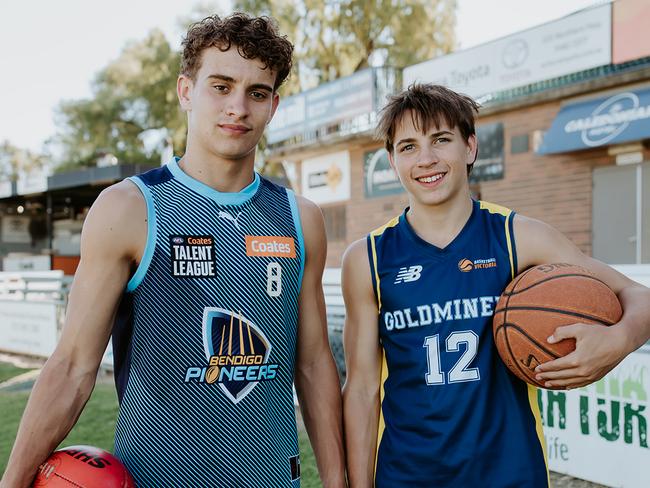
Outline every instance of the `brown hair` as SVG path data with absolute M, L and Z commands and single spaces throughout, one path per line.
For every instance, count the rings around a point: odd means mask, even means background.
M 291 71 L 293 46 L 286 37 L 279 35 L 276 21 L 269 17 L 252 17 L 244 13 L 235 13 L 222 19 L 217 15 L 210 16 L 190 26 L 186 35 L 182 42 L 181 73 L 194 79 L 201 66 L 201 55 L 204 50 L 211 47 L 216 47 L 223 51 L 230 49 L 232 45 L 236 46 L 240 55 L 247 59 L 260 59 L 266 67 L 277 73 L 274 86 L 275 90 L 285 81 Z
M 430 84 L 413 84 L 407 89 L 390 97 L 388 102 L 381 111 L 377 129 L 377 137 L 384 141 L 386 150 L 390 153 L 394 150 L 394 138 L 396 127 L 406 112 L 410 110 L 414 128 L 426 132 L 432 127 L 440 127 L 444 121 L 451 129 L 457 126 L 466 142 L 475 134 L 475 116 L 478 112 L 479 104 L 468 96 L 458 93 L 440 85 Z M 468 175 L 472 168 L 473 163 L 468 168 Z

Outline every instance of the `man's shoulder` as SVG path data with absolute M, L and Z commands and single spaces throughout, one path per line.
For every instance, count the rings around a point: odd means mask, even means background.
M 124 180 L 103 190 L 95 201 L 84 223 L 83 237 L 85 242 L 97 247 L 108 245 L 115 248 L 121 248 L 128 252 L 137 251 L 142 245 L 143 237 L 146 238 L 147 228 L 147 213 L 146 204 L 142 193 L 134 183 L 128 180 Z

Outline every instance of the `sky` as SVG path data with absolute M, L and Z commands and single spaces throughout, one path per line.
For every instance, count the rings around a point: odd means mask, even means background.
M 91 85 L 94 75 L 119 55 L 126 43 L 143 39 L 151 29 L 160 28 L 173 46 L 179 46 L 182 35 L 179 18 L 187 18 L 196 6 L 208 3 L 194 0 L 22 0 L 0 0 L 0 141 L 9 140 L 13 145 L 39 152 L 45 140 L 55 134 L 55 109 L 62 100 L 87 98 L 91 96 Z M 458 0 L 456 33 L 460 49 L 472 47 L 561 17 L 586 7 L 603 3 L 603 0 Z M 230 0 L 219 0 L 208 4 L 219 6 L 221 13 L 229 11 Z

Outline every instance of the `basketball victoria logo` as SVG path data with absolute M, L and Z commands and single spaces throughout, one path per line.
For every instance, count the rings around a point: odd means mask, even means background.
M 203 325 L 203 342 L 207 363 L 187 368 L 185 376 L 185 383 L 200 383 L 219 386 L 229 399 L 238 404 L 261 381 L 273 380 L 277 375 L 278 365 L 267 362 L 272 346 L 261 330 L 240 314 L 220 308 L 204 308 Z

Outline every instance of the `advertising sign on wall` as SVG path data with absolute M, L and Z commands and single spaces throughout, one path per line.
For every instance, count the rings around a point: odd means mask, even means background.
M 57 342 L 57 304 L 53 303 L 41 302 L 14 301 L 2 300 L 0 306 L 2 313 L 2 327 L 0 327 L 0 350 L 31 355 L 48 357 L 55 349 Z
M 405 87 L 416 81 L 437 83 L 474 97 L 522 86 L 605 65 L 611 64 L 611 5 L 607 5 L 586 9 L 549 23 L 472 48 L 404 68 L 403 78 Z
M 269 145 L 303 133 L 333 124 L 340 121 L 349 120 L 357 116 L 370 113 L 374 110 L 374 74 L 373 69 L 367 69 L 348 76 L 322 85 L 318 87 L 281 100 L 279 107 L 267 129 L 267 138 Z
M 364 153 L 364 193 L 366 198 L 374 198 L 404 192 L 404 190 L 397 175 L 390 165 L 387 151 L 383 148 Z
M 650 471 L 647 467 L 650 460 L 648 429 L 650 422 L 650 352 L 641 350 L 631 354 L 603 379 L 587 387 L 568 391 L 538 390 L 546 440 L 549 466 L 551 470 L 567 474 L 609 486 L 616 486 L 628 488 L 647 488 L 650 484 Z
M 332 153 L 309 159 L 305 159 L 302 163 L 302 176 L 301 181 L 302 195 L 316 203 L 320 204 L 348 200 L 350 197 L 350 187 L 351 183 L 350 174 L 350 159 L 349 152 L 343 150 L 342 152 Z
M 504 176 L 505 157 L 504 152 L 504 130 L 502 122 L 477 127 L 476 130 L 479 146 L 479 153 L 470 176 L 470 181 L 474 182 L 498 179 L 502 179 Z
M 609 96 L 567 104 L 563 106 L 545 135 L 542 144 L 538 150 L 539 154 L 547 154 L 592 148 L 631 141 L 641 140 L 650 137 L 650 87 L 642 90 L 630 90 L 613 94 Z

